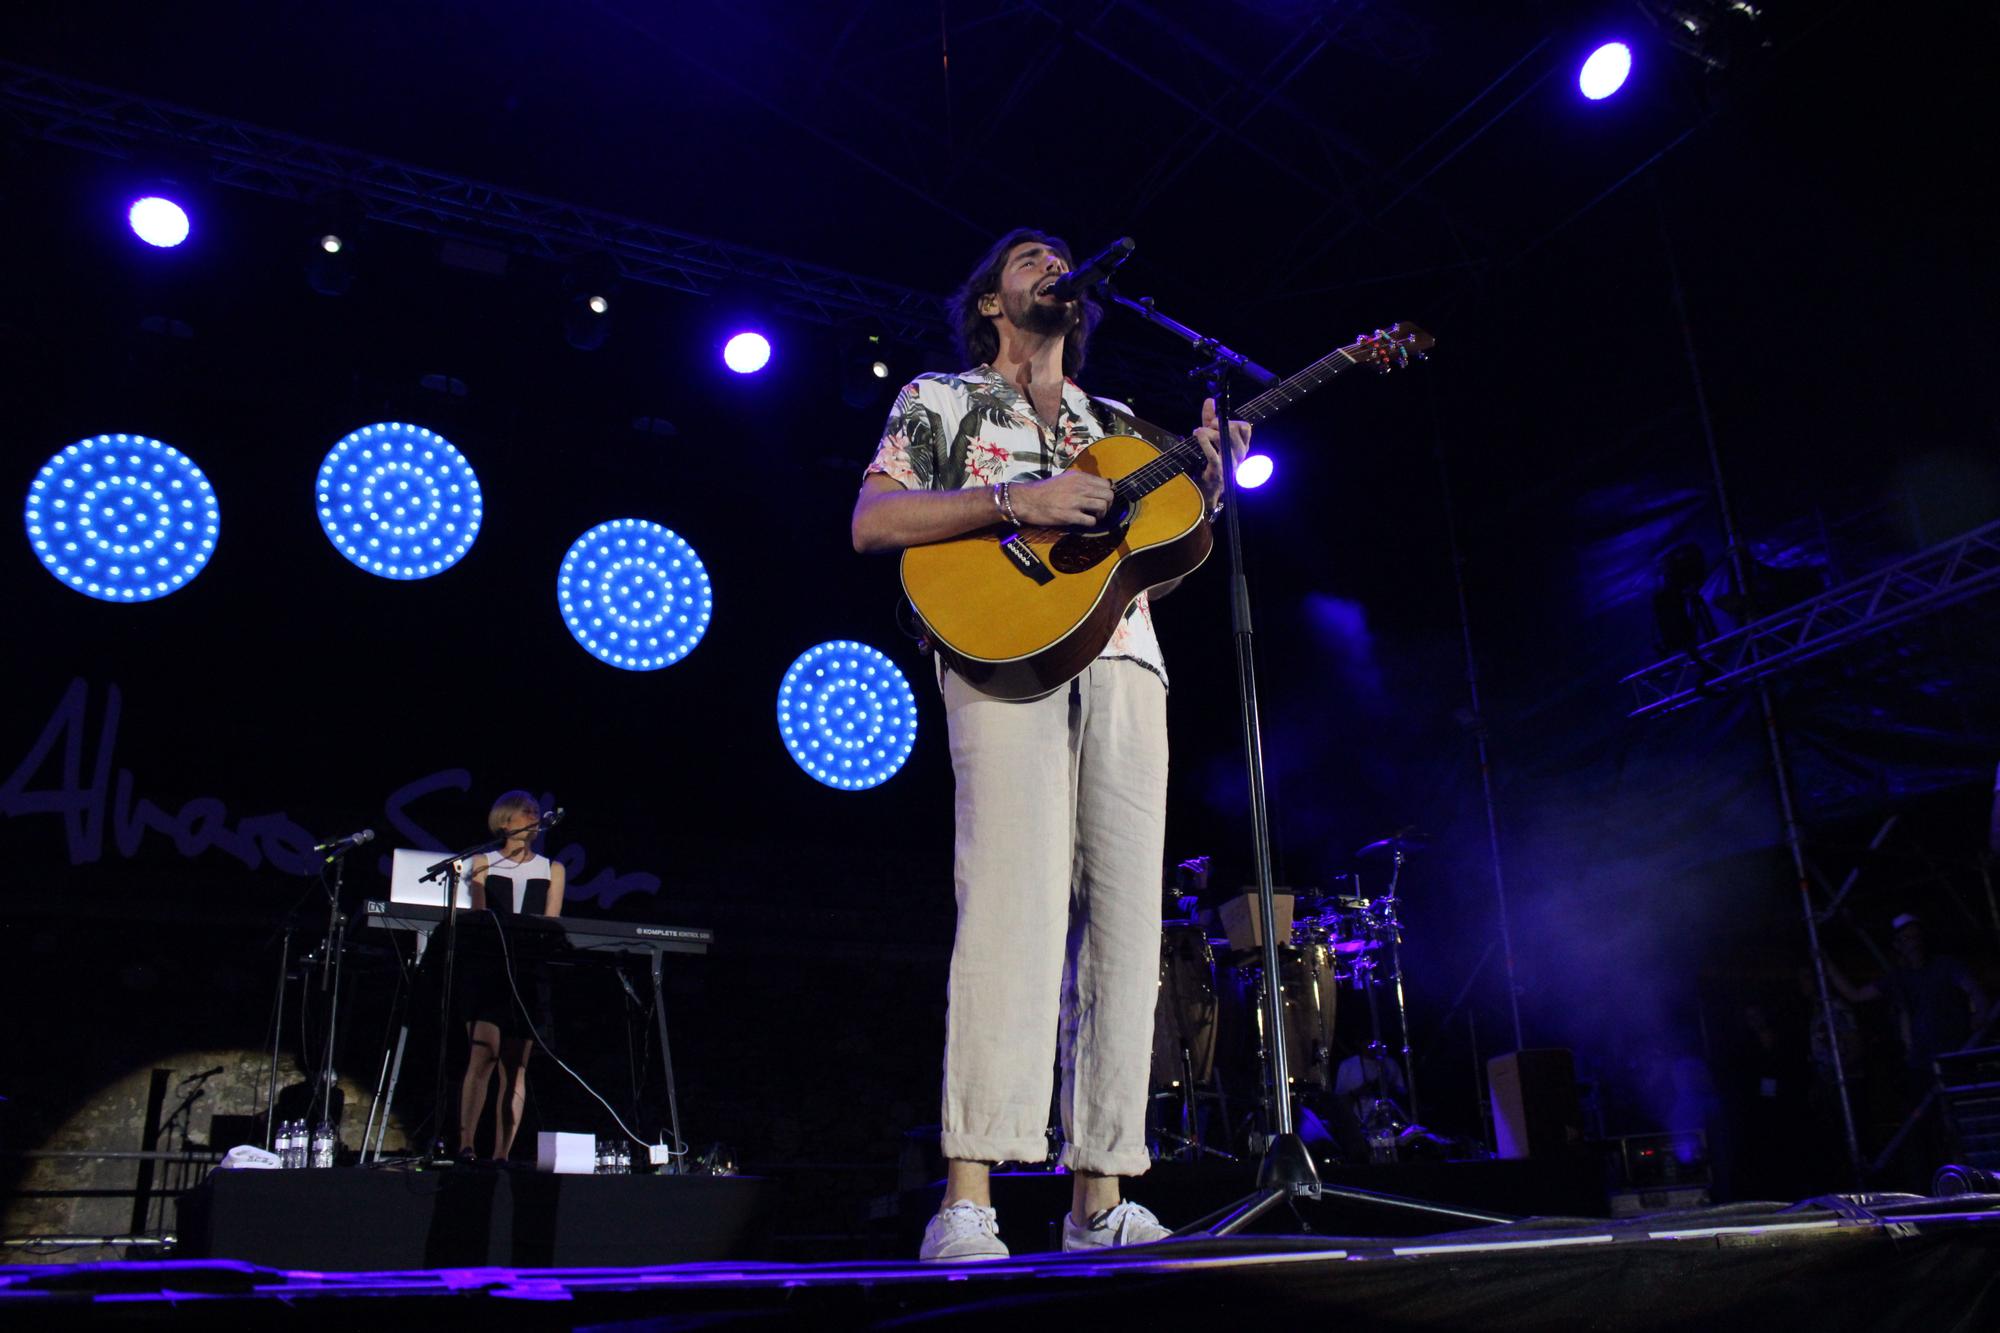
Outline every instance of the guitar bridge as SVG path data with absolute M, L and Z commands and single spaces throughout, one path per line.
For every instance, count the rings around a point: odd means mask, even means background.
M 1046 585 L 1054 580 L 1054 574 L 1017 531 L 1004 538 L 1000 544 L 1002 550 L 1022 573 L 1034 580 L 1039 585 Z

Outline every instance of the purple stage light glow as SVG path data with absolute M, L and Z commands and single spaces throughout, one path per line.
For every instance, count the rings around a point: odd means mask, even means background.
M 1274 461 L 1270 456 L 1262 454 L 1250 454 L 1237 465 L 1235 479 L 1239 486 L 1246 489 L 1254 489 L 1260 487 L 1270 480 L 1274 472 Z
M 139 239 L 156 248 L 174 248 L 183 243 L 190 233 L 190 222 L 184 207 L 172 200 L 156 194 L 136 198 L 128 208 L 128 223 Z
M 770 360 L 771 348 L 769 341 L 761 333 L 746 331 L 735 334 L 727 342 L 723 350 L 723 359 L 728 368 L 738 374 L 751 374 L 763 370 Z
M 1578 85 L 1583 96 L 1592 101 L 1607 99 L 1623 86 L 1631 70 L 1632 56 L 1630 48 L 1620 41 L 1600 45 L 1585 61 L 1580 71 Z

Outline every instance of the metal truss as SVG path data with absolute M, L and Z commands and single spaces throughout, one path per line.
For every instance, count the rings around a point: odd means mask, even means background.
M 1667 713 L 1771 675 L 2000 585 L 2000 521 L 1996 521 L 1705 643 L 1686 654 L 1667 659 L 1622 679 L 1634 689 L 1637 704 L 1629 715 L 1636 718 Z
M 467 240 L 559 263 L 590 255 L 606 255 L 625 279 L 704 297 L 731 283 L 751 283 L 773 297 L 779 314 L 910 342 L 935 339 L 944 327 L 938 295 L 862 277 L 495 185 L 75 81 L 0 61 L 0 108 L 18 130 L 36 138 L 122 158 L 153 150 L 206 159 L 215 183 L 282 198 L 303 200 L 334 189 L 355 197 L 370 219 L 418 231 Z
M 778 315 L 909 344 L 940 344 L 948 336 L 939 295 L 691 234 L 634 219 L 333 145 L 0 61 L 0 115 L 26 136 L 122 159 L 154 153 L 201 164 L 215 183 L 279 198 L 306 201 L 335 190 L 353 198 L 374 221 L 557 263 L 603 255 L 625 280 L 703 297 L 739 284 L 757 289 Z M 1181 361 L 1141 350 L 1121 348 L 1102 352 L 1097 361 L 1130 394 L 1143 390 L 1162 406 L 1192 393 Z

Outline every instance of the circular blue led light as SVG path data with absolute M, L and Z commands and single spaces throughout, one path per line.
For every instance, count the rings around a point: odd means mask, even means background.
M 108 602 L 150 601 L 174 592 L 198 575 L 213 553 L 219 530 L 219 506 L 212 487 L 198 466 L 172 446 L 142 435 L 114 434 L 84 438 L 51 457 L 31 481 L 25 512 L 26 533 L 39 561 L 71 589 Z
M 478 479 L 464 456 L 449 441 L 425 428 L 395 421 L 364 426 L 342 438 L 325 456 L 316 483 L 317 512 L 325 534 L 341 554 L 363 570 L 391 580 L 425 579 L 453 567 L 471 548 L 482 522 L 483 505 Z
M 689 653 L 703 637 L 712 616 L 712 589 L 705 567 L 691 546 L 671 530 L 648 520 L 630 518 L 607 521 L 588 530 L 571 545 L 560 567 L 557 594 L 563 620 L 579 643 L 599 660 L 626 670 L 649 671 L 669 666 Z
M 777 719 L 781 738 L 795 762 L 816 781 L 841 790 L 859 790 L 873 787 L 891 778 L 905 763 L 914 745 L 917 722 L 916 704 L 909 683 L 898 667 L 880 651 L 857 642 L 836 639 L 808 649 L 788 668 L 777 694 Z

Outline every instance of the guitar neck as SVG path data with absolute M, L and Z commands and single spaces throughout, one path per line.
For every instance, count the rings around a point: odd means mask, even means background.
M 1234 407 L 1232 414 L 1236 419 L 1255 422 L 1273 415 L 1301 399 L 1341 372 L 1357 364 L 1359 360 L 1355 353 L 1362 345 L 1358 342 L 1345 347 L 1339 347 L 1322 358 L 1247 401 Z
M 1231 415 L 1238 420 L 1254 422 L 1270 417 L 1304 397 L 1342 371 L 1359 363 L 1356 352 L 1364 343 L 1359 342 L 1338 348 L 1232 410 Z M 1129 475 L 1118 484 L 1121 491 L 1136 499 L 1182 472 L 1199 477 L 1205 466 L 1205 455 L 1192 437 L 1180 437 L 1163 450 L 1163 458 Z

